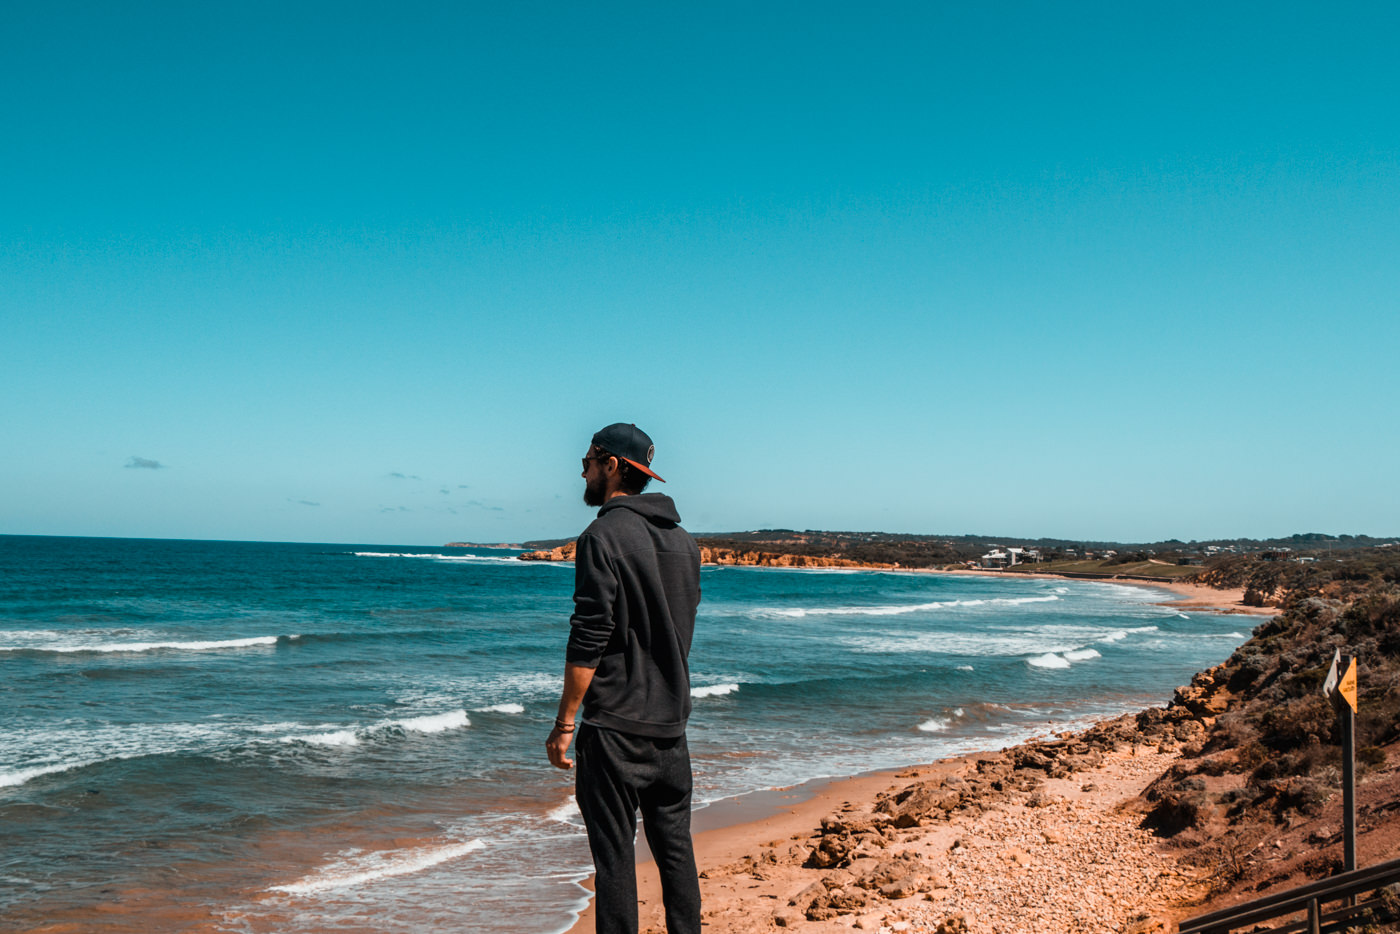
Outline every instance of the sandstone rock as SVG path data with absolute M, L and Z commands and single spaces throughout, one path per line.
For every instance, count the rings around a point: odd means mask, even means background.
M 869 818 L 835 815 L 831 815 L 821 819 L 821 831 L 823 835 L 836 834 L 855 834 L 877 832 L 878 828 L 875 822 Z
M 855 847 L 849 837 L 829 835 L 822 838 L 820 844 L 812 850 L 803 865 L 807 868 L 825 869 L 848 865 Z
M 967 934 L 969 929 L 965 915 L 958 913 L 950 916 L 939 922 L 935 930 L 935 934 Z
M 880 886 L 878 890 L 884 897 L 892 899 L 899 899 L 911 897 L 919 892 L 921 881 L 916 875 L 909 874 L 887 884 Z
M 827 893 L 827 888 L 820 882 L 813 882 L 789 898 L 787 903 L 791 906 L 796 906 L 804 909 L 817 898 Z
M 850 914 L 867 905 L 869 900 L 865 892 L 856 888 L 834 890 L 816 899 L 807 909 L 805 913 L 808 920 L 817 921 L 827 920 L 839 915 Z
M 1033 769 L 1041 771 L 1049 771 L 1054 760 L 1036 749 L 1023 749 L 1017 751 L 1014 757 L 1015 768 L 1024 769 Z
M 925 867 L 918 860 L 910 858 L 883 859 L 864 871 L 854 880 L 854 884 L 866 889 L 880 889 L 894 882 L 916 875 Z
M 791 909 L 781 909 L 774 914 L 773 919 L 774 924 L 780 927 L 794 927 L 801 923 L 805 918 L 803 914 Z

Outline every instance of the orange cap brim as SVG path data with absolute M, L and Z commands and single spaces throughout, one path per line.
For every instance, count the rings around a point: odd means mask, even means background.
M 639 470 L 654 479 L 660 482 L 667 482 L 648 467 L 633 460 L 619 456 L 619 459 L 625 461 L 633 467 Z

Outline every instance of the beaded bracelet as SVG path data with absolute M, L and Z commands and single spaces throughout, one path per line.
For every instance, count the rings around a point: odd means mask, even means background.
M 566 722 L 556 718 L 554 722 L 555 729 L 562 733 L 571 733 L 575 731 L 576 725 L 572 722 Z

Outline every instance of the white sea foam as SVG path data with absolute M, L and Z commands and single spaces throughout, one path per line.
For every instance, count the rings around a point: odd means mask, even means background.
M 1010 606 L 1059 601 L 1059 595 L 1048 596 L 937 601 L 914 604 L 895 604 L 864 606 L 772 608 L 756 608 L 750 615 L 799 619 L 811 616 L 891 616 L 912 613 L 942 610 L 959 607 Z
M 482 849 L 486 844 L 480 838 L 464 843 L 454 843 L 433 847 L 426 847 L 351 855 L 298 882 L 271 887 L 270 891 L 281 892 L 293 895 L 308 895 L 364 885 L 381 879 L 415 873 Z
M 480 712 L 488 712 L 510 714 L 519 714 L 524 713 L 525 709 L 523 705 L 518 703 L 504 703 L 476 709 Z
M 946 719 L 931 718 L 918 725 L 917 729 L 926 732 L 941 732 L 946 730 L 950 725 L 950 721 Z
M 44 775 L 57 773 L 91 764 L 91 761 L 73 761 L 75 762 L 62 763 L 17 770 L 0 771 L 0 787 L 8 787 L 21 785 L 33 779 Z
M 871 631 L 837 637 L 840 644 L 861 652 L 904 655 L 922 653 L 957 656 L 1000 657 L 1034 656 L 1078 649 L 1097 641 L 1110 641 L 1116 631 L 1097 626 L 1081 624 L 1051 624 L 1032 626 L 959 627 L 930 631 Z
M 0 787 L 21 785 L 39 777 L 108 762 L 140 758 L 145 756 L 190 752 L 207 752 L 228 747 L 250 737 L 238 725 L 223 723 L 138 723 L 90 724 L 72 720 L 27 728 L 19 724 L 0 732 L 0 761 L 12 767 L 0 770 Z
M 1143 626 L 1131 628 L 1114 630 L 1100 637 L 1098 641 L 1108 643 L 1121 641 L 1130 635 L 1135 634 L 1154 632 L 1160 631 L 1157 626 Z
M 314 745 L 335 746 L 353 746 L 358 745 L 360 741 L 354 730 L 347 729 L 303 736 L 283 737 L 283 742 L 302 742 Z
M 453 562 L 488 563 L 495 563 L 526 566 L 533 564 L 544 564 L 553 562 L 525 562 L 512 555 L 507 557 L 470 554 L 456 554 L 448 555 L 433 553 L 393 553 L 371 552 L 354 552 L 353 556 L 362 557 L 423 559 Z
M 356 746 L 367 740 L 391 738 L 396 731 L 432 734 L 471 726 L 466 710 L 459 710 L 396 720 L 385 720 L 363 726 L 335 729 L 325 725 L 319 728 L 322 732 L 293 734 L 280 737 L 283 743 L 299 742 L 314 745 L 339 747 Z M 269 731 L 270 727 L 255 727 L 261 732 Z M 279 726 L 289 726 L 295 729 L 297 724 L 285 724 Z
M 1178 612 L 1176 615 L 1180 618 L 1185 619 L 1191 619 L 1187 614 Z
M 278 636 L 265 636 L 211 641 L 92 642 L 73 639 L 73 634 L 53 633 L 56 639 L 50 642 L 27 640 L 0 646 L 0 651 L 34 651 L 60 653 L 141 653 L 159 650 L 198 651 L 208 651 L 274 645 L 278 642 Z M 299 636 L 288 636 L 293 640 Z
M 736 683 L 722 684 L 698 687 L 692 687 L 690 695 L 694 698 L 725 695 L 739 691 L 740 686 Z
M 457 710 L 451 712 L 424 716 L 396 721 L 392 721 L 391 725 L 397 726 L 407 731 L 431 734 L 451 729 L 467 727 L 471 725 L 466 710 Z
M 574 824 L 578 822 L 574 819 L 581 820 L 581 813 L 578 807 L 575 795 L 570 795 L 565 803 L 550 810 L 546 815 L 548 819 L 556 822 Z
M 973 671 L 974 667 L 970 665 L 959 665 L 956 670 L 965 671 Z
M 1066 669 L 1071 667 L 1071 663 L 1062 656 L 1052 652 L 1028 659 L 1027 664 L 1033 667 L 1049 669 Z
M 1102 656 L 1098 651 L 1091 648 L 1085 648 L 1083 649 L 1071 650 L 1063 653 L 1064 658 L 1069 662 L 1082 661 L 1100 657 Z

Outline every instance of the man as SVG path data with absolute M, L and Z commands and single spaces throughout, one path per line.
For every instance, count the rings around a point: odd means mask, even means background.
M 651 479 L 665 482 L 649 468 L 655 451 L 650 438 L 633 424 L 616 423 L 597 432 L 583 460 L 584 502 L 600 511 L 577 541 L 575 603 L 566 655 L 565 683 L 556 721 L 546 743 L 550 763 L 566 770 L 575 764 L 566 755 L 575 736 L 575 717 L 582 704 L 583 720 L 577 728 L 576 798 L 584 819 L 595 866 L 595 917 L 597 934 L 636 934 L 638 926 L 634 844 L 638 809 L 660 875 L 668 934 L 700 934 L 700 893 L 690 833 L 691 772 L 685 728 L 691 708 L 688 657 L 700 595 L 698 546 L 683 528 L 670 496 L 642 492 Z

